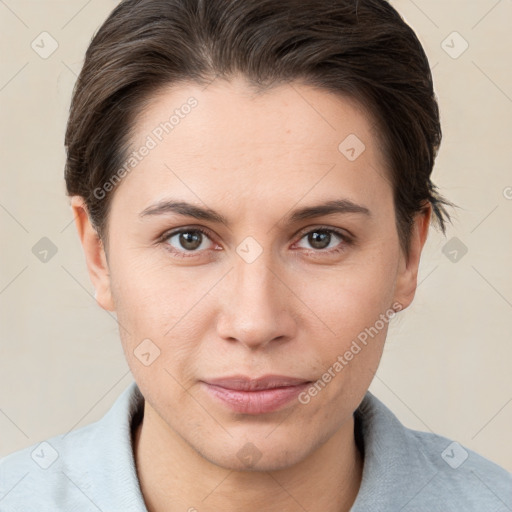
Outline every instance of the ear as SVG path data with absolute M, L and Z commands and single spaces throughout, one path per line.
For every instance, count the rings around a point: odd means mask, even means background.
M 115 307 L 111 291 L 111 283 L 107 259 L 102 242 L 90 221 L 86 205 L 83 197 L 79 196 L 71 196 L 71 205 L 78 233 L 84 252 L 89 275 L 96 292 L 95 298 L 100 306 L 104 309 L 110 311 L 115 311 Z
M 422 210 L 416 214 L 411 231 L 408 257 L 402 250 L 395 291 L 395 301 L 401 304 L 403 310 L 407 308 L 411 303 L 415 295 L 417 284 L 417 278 L 421 253 L 427 238 L 432 212 L 432 206 L 428 201 Z

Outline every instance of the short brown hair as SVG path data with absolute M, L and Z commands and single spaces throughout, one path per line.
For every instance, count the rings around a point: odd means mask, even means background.
M 205 85 L 217 77 L 228 79 L 241 73 L 255 89 L 263 91 L 275 85 L 297 81 L 354 99 L 373 115 L 393 187 L 397 229 L 402 247 L 408 252 L 410 231 L 414 215 L 423 209 L 427 201 L 432 204 L 434 215 L 444 234 L 446 220 L 450 219 L 444 205 L 452 205 L 440 196 L 430 178 L 441 139 L 439 114 L 428 60 L 416 35 L 386 0 L 124 0 L 113 11 L 94 36 L 87 50 L 84 64 L 74 89 L 65 139 L 67 154 L 65 177 L 68 195 L 78 195 L 84 198 L 91 221 L 105 246 L 108 238 L 107 223 L 113 191 L 98 198 L 94 191 L 110 180 L 128 157 L 131 131 L 146 99 L 163 87 L 179 83 L 194 82 Z

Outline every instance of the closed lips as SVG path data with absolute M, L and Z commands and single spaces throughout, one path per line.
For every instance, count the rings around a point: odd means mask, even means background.
M 212 385 L 228 389 L 240 391 L 254 391 L 301 385 L 310 382 L 306 379 L 277 375 L 270 375 L 257 378 L 252 378 L 238 375 L 234 376 L 205 380 L 206 383 Z

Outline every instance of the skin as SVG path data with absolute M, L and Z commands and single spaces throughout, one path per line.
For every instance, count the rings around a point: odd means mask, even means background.
M 115 188 L 109 221 L 108 255 L 90 223 L 82 198 L 71 198 L 76 224 L 100 307 L 117 314 L 123 348 L 133 376 L 145 398 L 144 419 L 134 434 L 134 452 L 140 484 L 149 512 L 178 511 L 348 511 L 355 500 L 362 478 L 363 460 L 355 444 L 353 414 L 368 389 L 381 358 L 388 324 L 306 405 L 294 400 L 275 412 L 256 415 L 238 414 L 212 398 L 199 381 L 238 373 L 254 377 L 275 373 L 315 381 L 348 349 L 355 338 L 398 302 L 404 310 L 414 298 L 420 255 L 426 239 L 431 215 L 430 204 L 414 220 L 408 259 L 401 248 L 396 227 L 392 191 L 371 119 L 355 102 L 299 83 L 283 85 L 256 96 L 240 77 L 229 81 L 216 80 L 205 89 L 193 83 L 160 91 L 137 119 L 132 138 L 134 148 L 140 148 L 149 133 L 192 95 L 199 103 Z M 164 215 L 139 217 L 140 212 L 160 199 L 171 197 L 215 210 L 227 218 L 229 225 L 168 213 Z M 338 213 L 287 224 L 285 218 L 293 209 L 343 197 L 368 208 L 371 214 Z M 203 227 L 211 233 L 183 259 L 176 253 L 188 253 L 177 235 L 158 242 L 159 237 L 173 228 Z M 356 134 L 367 149 L 352 162 L 337 147 L 349 134 Z M 138 345 L 149 337 L 161 353 L 148 367 L 133 354 Z M 353 236 L 350 244 L 333 233 L 322 247 L 307 235 L 319 227 L 338 229 Z M 235 251 L 248 235 L 256 240 L 263 252 L 249 264 Z M 250 468 L 236 454 L 250 442 L 261 456 Z

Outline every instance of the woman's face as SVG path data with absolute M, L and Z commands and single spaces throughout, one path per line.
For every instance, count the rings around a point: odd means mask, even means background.
M 255 97 L 241 80 L 215 81 L 205 89 L 197 85 L 182 85 L 156 95 L 136 123 L 132 149 L 138 151 L 137 164 L 126 173 L 114 192 L 109 221 L 108 267 L 103 267 L 89 245 L 88 263 L 100 306 L 117 313 L 124 352 L 133 375 L 163 431 L 169 428 L 205 458 L 225 468 L 243 468 L 251 457 L 261 469 L 281 469 L 303 460 L 349 421 L 371 383 L 381 356 L 393 303 L 398 310 L 407 307 L 414 294 L 418 261 L 428 227 L 428 214 L 415 222 L 409 261 L 402 254 L 396 229 L 392 190 L 370 119 L 352 102 L 302 84 L 284 85 Z M 221 400 L 204 381 L 240 375 L 252 378 L 278 374 L 320 384 L 306 386 L 282 404 L 275 396 L 236 403 L 238 395 L 227 393 Z M 150 212 L 165 201 L 185 203 L 223 218 L 224 222 L 210 216 L 193 217 L 170 207 Z M 339 211 L 306 215 L 297 212 L 334 201 Z

